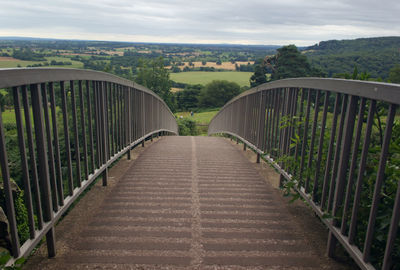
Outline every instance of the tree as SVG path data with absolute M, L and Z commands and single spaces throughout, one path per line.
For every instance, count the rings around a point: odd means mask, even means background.
M 191 110 L 192 110 L 198 106 L 198 97 L 202 88 L 202 85 L 197 84 L 199 85 L 190 85 L 186 86 L 184 90 L 176 93 L 177 106 L 178 110 L 184 111 Z
M 261 60 L 262 61 L 258 60 L 259 63 L 255 65 L 254 69 L 254 73 L 251 77 L 250 79 L 250 83 L 251 87 L 255 87 L 262 84 L 267 82 L 267 78 L 266 75 L 267 71 L 265 65 L 265 63 Z
M 289 45 L 281 48 L 277 50 L 277 54 L 273 57 L 267 58 L 263 61 L 266 62 L 266 66 L 271 68 L 272 70 L 271 80 L 277 80 L 286 78 L 307 77 L 321 77 L 325 75 L 321 71 L 312 67 L 308 61 L 306 56 L 300 53 L 295 45 Z
M 393 83 L 400 83 L 400 65 L 397 65 L 395 66 L 391 69 L 389 73 L 389 77 L 388 80 Z
M 164 67 L 164 61 L 162 57 L 151 60 L 145 61 L 141 59 L 139 62 L 138 71 L 136 79 L 136 82 L 148 88 L 154 92 L 162 98 L 173 112 L 175 109 L 175 105 L 172 93 L 170 91 L 172 83 L 169 77 L 169 73 Z
M 240 86 L 236 83 L 223 80 L 214 80 L 205 86 L 201 91 L 199 97 L 199 107 L 221 107 L 228 101 L 240 93 Z

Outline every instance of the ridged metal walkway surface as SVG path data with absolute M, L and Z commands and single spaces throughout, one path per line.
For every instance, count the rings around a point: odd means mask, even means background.
M 206 137 L 167 137 L 155 143 L 143 152 L 111 192 L 88 224 L 76 237 L 72 252 L 60 255 L 41 264 L 35 266 L 39 269 L 221 269 L 333 269 L 322 262 L 321 257 L 304 238 L 300 228 L 296 228 L 286 207 L 271 186 L 266 183 L 248 160 L 225 139 Z

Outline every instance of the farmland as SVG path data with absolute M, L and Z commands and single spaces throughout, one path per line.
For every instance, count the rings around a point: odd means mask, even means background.
M 49 63 L 52 61 L 63 62 L 68 61 L 66 62 L 71 62 L 71 65 L 57 65 L 57 67 L 72 68 L 83 68 L 83 63 L 79 61 L 75 61 L 65 57 L 58 56 L 55 56 L 51 57 L 45 57 L 46 61 L 28 61 L 16 59 L 12 57 L 0 57 L 0 68 L 7 68 L 24 67 L 41 64 L 44 66 L 47 66 L 42 64 L 46 63 L 45 62 Z
M 200 84 L 204 85 L 214 80 L 225 80 L 234 82 L 242 86 L 249 86 L 249 80 L 252 74 L 251 72 L 238 72 L 234 71 L 216 72 L 207 72 L 193 71 L 191 72 L 171 73 L 170 78 L 174 81 L 187 84 Z
M 177 116 L 176 117 L 180 118 L 181 116 L 184 118 L 188 118 L 194 121 L 198 124 L 203 125 L 208 125 L 212 118 L 217 114 L 218 110 L 216 109 L 214 110 L 205 111 L 199 112 L 195 112 L 192 117 L 190 113 L 191 112 L 179 112 L 175 114 Z

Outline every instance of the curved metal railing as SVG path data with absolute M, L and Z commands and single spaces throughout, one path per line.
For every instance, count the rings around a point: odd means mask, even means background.
M 400 102 L 400 85 L 336 79 L 300 78 L 282 80 L 264 84 L 243 93 L 226 104 L 212 120 L 209 126 L 209 135 L 217 133 L 229 134 L 238 138 L 251 147 L 273 165 L 281 175 L 281 182 L 287 191 L 293 187 L 312 207 L 329 229 L 328 255 L 333 256 L 336 244 L 338 240 L 362 269 L 397 269 L 400 262 L 400 238 L 399 234 L 400 204 L 400 140 L 400 124 L 396 117 L 396 110 Z
M 9 92 L 13 106 L 7 108 L 0 118 L 0 154 L 1 172 L 0 179 L 3 183 L 3 202 L 9 225 L 9 235 L 3 235 L 14 258 L 28 255 L 35 246 L 46 236 L 49 256 L 55 256 L 54 226 L 61 216 L 78 197 L 97 177 L 102 176 L 103 185 L 107 185 L 107 168 L 115 161 L 127 152 L 139 143 L 154 135 L 177 134 L 178 130 L 175 118 L 165 103 L 153 92 L 133 82 L 105 73 L 86 70 L 70 69 L 45 69 L 0 69 L 0 90 Z M 13 118 L 3 125 L 2 118 Z

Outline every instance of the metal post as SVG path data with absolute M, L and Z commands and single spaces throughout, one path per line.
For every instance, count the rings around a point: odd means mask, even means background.
M 43 111 L 42 100 L 38 85 L 31 85 L 32 108 L 34 120 L 35 135 L 38 159 L 38 169 L 41 192 L 43 195 L 43 207 L 44 221 L 48 222 L 53 219 L 53 208 L 52 204 L 50 187 L 49 170 L 48 164 L 46 144 L 44 128 Z M 48 251 L 48 256 L 53 258 L 56 254 L 55 243 L 55 232 L 53 227 L 46 233 L 46 239 Z
M 10 174 L 8 164 L 7 152 L 5 150 L 6 148 L 4 132 L 3 128 L 1 110 L 0 111 L 0 145 L 1 149 L 3 149 L 0 153 L 0 165 L 2 174 L 4 191 L 6 206 L 6 211 L 7 217 L 9 224 L 9 228 L 11 236 L 12 254 L 14 257 L 18 257 L 20 253 L 19 241 L 15 211 L 13 197 L 11 187 L 10 178 Z

